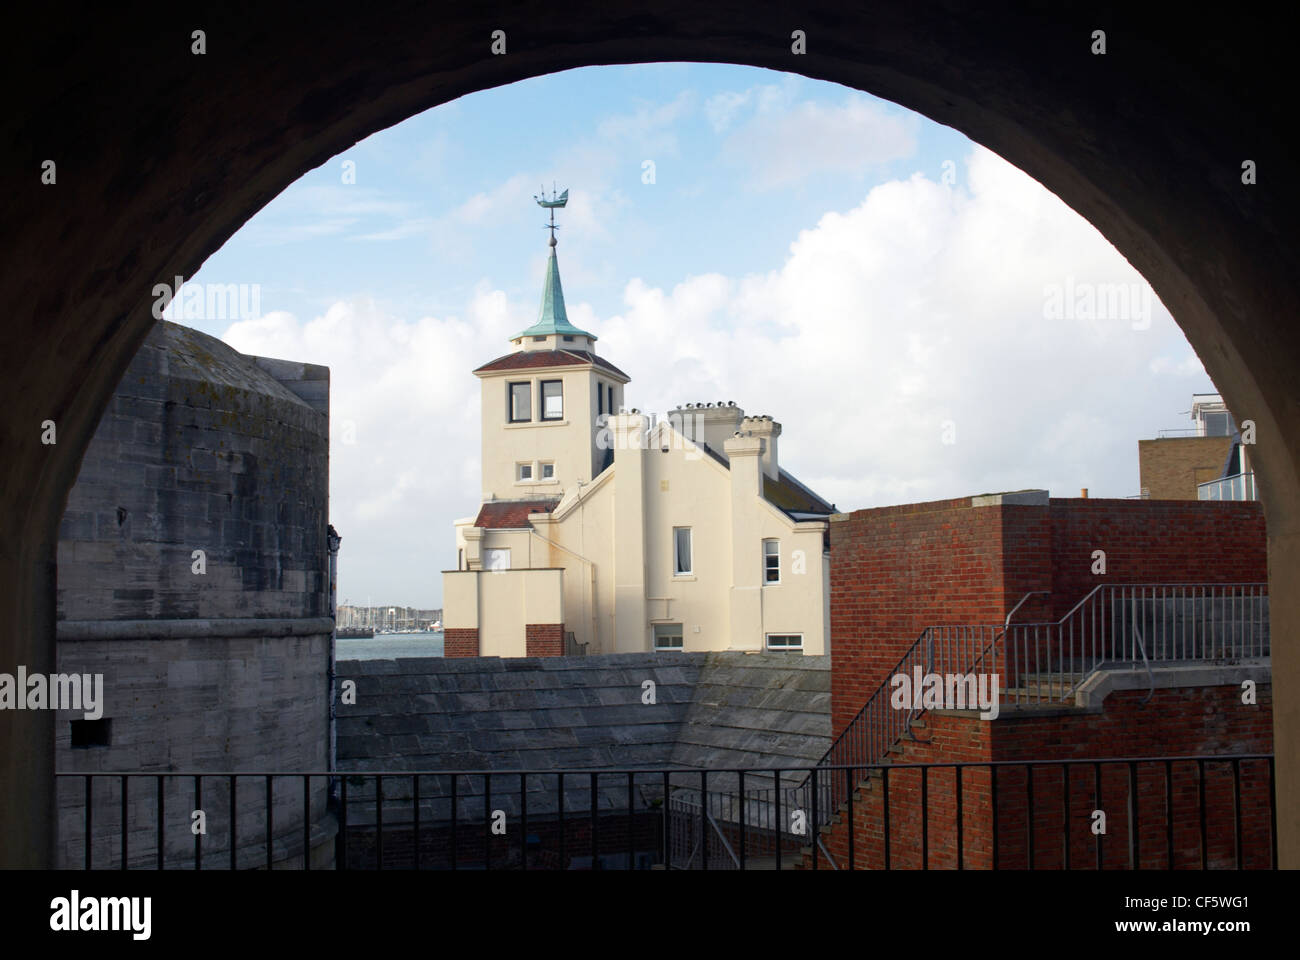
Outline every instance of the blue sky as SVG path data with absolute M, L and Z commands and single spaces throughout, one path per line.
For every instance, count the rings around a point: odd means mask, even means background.
M 421 114 L 361 142 L 289 186 L 204 264 L 193 282 L 259 284 L 260 316 L 239 319 L 175 317 L 246 352 L 328 364 L 332 372 L 331 519 L 344 537 L 339 596 L 350 600 L 437 606 L 441 601 L 440 570 L 454 565 L 452 521 L 478 509 L 480 439 L 475 366 L 511 350 L 507 337 L 535 321 L 547 248 L 546 215 L 531 200 L 543 185 L 570 189 L 570 204 L 558 214 L 560 267 L 571 320 L 600 337 L 596 349 L 630 374 L 629 402 L 663 413 L 679 402 L 725 399 L 783 422 L 781 464 L 843 509 L 1042 486 L 1056 495 L 1131 496 L 1138 492 L 1136 442 L 1164 427 L 1185 427 L 1191 392 L 1213 389 L 1179 329 L 1132 268 L 1094 229 L 1027 176 L 948 128 L 858 91 L 773 71 L 722 65 L 656 64 L 584 68 L 477 93 Z M 1122 315 L 1046 309 L 1049 290 L 1074 292 L 1104 285 L 1133 290 L 1132 308 Z M 344 161 L 355 163 L 355 183 L 344 183 Z

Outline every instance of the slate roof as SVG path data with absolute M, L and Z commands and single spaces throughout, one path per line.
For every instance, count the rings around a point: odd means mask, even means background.
M 607 360 L 590 352 L 581 350 L 538 350 L 536 351 L 518 351 L 500 357 L 475 369 L 473 373 L 495 372 L 557 366 L 594 365 L 628 381 L 630 377 Z
M 829 504 L 798 481 L 784 469 L 778 469 L 779 480 L 774 480 L 765 473 L 763 479 L 763 496 L 771 503 L 788 514 L 801 513 L 830 514 L 835 512 L 833 505 Z
M 547 658 L 430 658 L 339 662 L 339 676 L 357 681 L 357 704 L 338 708 L 338 766 L 345 771 L 468 769 L 537 771 L 526 778 L 529 814 L 552 814 L 559 804 L 555 776 L 542 776 L 543 771 L 668 766 L 691 772 L 709 766 L 781 768 L 815 765 L 830 747 L 830 656 L 730 652 L 649 653 Z M 429 776 L 421 782 L 421 817 L 431 823 L 450 816 L 449 778 Z M 371 826 L 375 820 L 373 781 L 349 791 L 349 822 Z M 597 786 L 601 811 L 619 811 L 626 802 L 626 778 L 602 777 Z M 589 780 L 577 776 L 565 779 L 565 813 L 590 811 Z M 519 817 L 518 776 L 493 782 L 492 803 Z M 463 817 L 483 803 L 483 778 L 462 776 L 459 783 L 459 811 Z M 384 784 L 388 802 L 411 798 L 411 781 L 397 777 Z M 735 774 L 712 773 L 707 781 L 713 790 L 735 789 Z M 655 680 L 657 704 L 649 708 L 641 702 L 644 680 Z M 685 773 L 674 782 L 677 787 L 699 787 L 698 773 Z M 658 776 L 637 781 L 638 796 L 663 782 Z M 762 774 L 746 775 L 747 789 L 762 786 Z
M 771 504 L 791 516 L 798 513 L 806 513 L 828 515 L 836 512 L 834 506 L 825 501 L 783 469 L 778 469 L 779 480 L 774 480 L 766 474 L 763 475 L 763 496 Z M 705 442 L 698 445 L 718 463 L 730 469 L 729 460 L 721 453 Z
M 489 502 L 482 505 L 473 526 L 491 529 L 518 529 L 530 526 L 529 518 L 530 514 L 550 512 L 559 503 L 559 497 L 522 501 Z

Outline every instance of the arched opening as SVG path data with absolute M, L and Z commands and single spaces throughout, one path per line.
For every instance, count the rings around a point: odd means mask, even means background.
M 238 22 L 234 14 L 217 14 L 203 27 L 209 52 L 193 53 L 192 24 L 175 19 L 143 27 L 124 18 L 82 41 L 45 28 L 7 64 L 16 74 L 45 81 L 42 105 L 6 119 L 15 187 L 7 220 L 24 237 L 2 285 L 15 309 L 7 330 L 3 485 L 6 495 L 0 571 L 8 587 L 0 604 L 7 661 L 48 672 L 53 662 L 53 552 L 59 517 L 98 413 L 150 327 L 149 293 L 155 283 L 192 272 L 244 222 L 297 176 L 375 130 L 466 92 L 566 67 L 615 62 L 709 60 L 790 70 L 872 92 L 954 127 L 1024 169 L 1091 221 L 1147 278 L 1179 323 L 1232 408 L 1255 420 L 1262 439 L 1254 459 L 1266 500 L 1273 585 L 1289 581 L 1300 563 L 1300 425 L 1293 417 L 1292 378 L 1300 345 L 1283 312 L 1296 302 L 1296 274 L 1282 227 L 1296 212 L 1294 187 L 1243 184 L 1242 164 L 1283 157 L 1275 137 L 1253 124 L 1274 105 L 1242 58 L 1268 62 L 1267 44 L 1250 23 L 1229 28 L 1239 41 L 1208 48 L 1191 27 L 1131 14 L 1107 14 L 1108 26 L 1064 14 L 1052 19 L 1006 19 L 894 7 L 847 15 L 831 7 L 813 8 L 796 24 L 776 5 L 634 17 L 594 4 L 542 26 L 489 10 L 397 26 L 381 7 L 335 19 Z M 15 865 L 48 863 L 52 834 L 52 718 L 29 713 L 7 717 L 0 736 L 5 772 L 0 821 L 23 826 L 0 837 L 0 861 Z M 1297 790 L 1296 709 L 1284 696 L 1274 717 L 1282 809 Z M 1284 638 L 1300 618 L 1300 602 L 1277 589 L 1273 623 Z M 1279 645 L 1273 674 L 1286 693 L 1298 682 L 1295 650 Z M 1300 835 L 1293 821 L 1279 823 L 1281 863 L 1295 865 Z M 1112 48 L 1103 56 L 1091 53 L 1091 32 L 1104 25 Z M 40 424 L 57 424 L 58 444 L 42 443 Z M 58 180 L 42 183 L 43 162 L 53 159 Z M 496 30 L 505 31 L 505 53 L 490 51 Z M 128 66 L 131 55 L 155 68 L 144 75 Z M 331 66 L 328 87 L 320 83 L 320 63 Z

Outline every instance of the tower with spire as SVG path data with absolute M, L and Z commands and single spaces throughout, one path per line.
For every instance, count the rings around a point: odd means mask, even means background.
M 596 335 L 575 326 L 568 319 L 558 265 L 555 211 L 567 206 L 568 191 L 533 198 L 550 213 L 548 252 L 538 321 L 510 338 L 514 350 L 474 370 L 482 385 L 483 493 L 485 500 L 513 501 L 557 498 L 572 485 L 590 482 L 610 461 L 610 451 L 598 442 L 603 420 L 621 406 L 628 376 L 595 352 Z

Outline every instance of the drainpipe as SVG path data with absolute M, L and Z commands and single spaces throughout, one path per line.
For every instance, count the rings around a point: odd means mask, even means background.
M 327 770 L 333 772 L 336 767 L 336 680 L 337 592 L 337 560 L 341 539 L 334 527 L 330 524 L 327 531 L 329 592 L 329 616 L 334 620 L 329 643 L 327 676 L 328 710 L 328 745 Z

